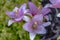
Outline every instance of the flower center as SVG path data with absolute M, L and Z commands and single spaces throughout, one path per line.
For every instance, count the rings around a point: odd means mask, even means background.
M 13 11 L 15 12 L 15 15 L 16 17 L 20 17 L 20 14 L 18 12 L 20 11 L 18 10 Z
M 16 17 L 18 14 L 18 10 L 16 10 L 15 13 Z
M 34 31 L 37 27 L 37 22 L 34 22 L 32 28 Z

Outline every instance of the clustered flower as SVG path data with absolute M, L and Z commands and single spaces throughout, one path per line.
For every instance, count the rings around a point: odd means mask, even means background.
M 7 11 L 6 13 L 9 17 L 13 19 L 14 20 L 10 20 L 8 21 L 8 25 L 9 27 L 12 23 L 21 21 L 25 21 L 27 22 L 23 25 L 23 29 L 29 32 L 30 38 L 30 40 L 34 40 L 34 39 L 37 33 L 38 34 L 46 34 L 47 30 L 46 32 L 45 26 L 46 28 L 48 26 L 52 23 L 47 20 L 49 20 L 49 16 L 47 14 L 52 11 L 49 9 L 49 7 L 54 8 L 60 8 L 60 0 L 51 0 L 49 1 L 53 4 L 48 4 L 44 7 L 41 8 L 37 7 L 36 6 L 34 3 L 30 2 L 28 2 L 28 7 L 30 8 L 26 8 L 27 4 L 25 2 L 23 5 L 22 4 L 20 8 L 16 7 L 14 8 L 12 12 Z M 27 17 L 27 15 L 28 15 L 28 16 Z

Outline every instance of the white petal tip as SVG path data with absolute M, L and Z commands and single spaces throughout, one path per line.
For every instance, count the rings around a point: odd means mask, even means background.
M 27 16 L 24 16 L 23 20 L 27 22 L 31 19 Z
M 8 26 L 9 26 L 15 21 L 10 20 L 8 22 Z
M 33 33 L 30 33 L 30 40 L 34 40 L 35 36 L 37 35 Z
M 13 10 L 13 12 L 17 11 L 18 9 L 18 7 L 15 7 Z

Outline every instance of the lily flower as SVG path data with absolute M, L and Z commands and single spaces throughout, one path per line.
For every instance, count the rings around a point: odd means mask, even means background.
M 11 18 L 13 18 L 13 20 L 9 20 L 8 22 L 8 26 L 10 26 L 12 23 L 20 21 L 23 19 L 24 15 L 27 11 L 26 8 L 26 4 L 23 4 L 23 6 L 22 4 L 20 8 L 16 7 L 14 8 L 12 12 L 7 11 L 6 14 Z
M 43 14 L 44 17 L 48 20 L 47 16 L 44 15 L 48 14 L 51 10 L 48 8 L 44 8 L 46 7 L 40 8 L 36 7 L 36 5 L 35 5 L 31 2 L 28 3 L 30 11 L 30 14 L 31 12 L 32 16 L 35 16 L 37 14 Z
M 30 34 L 30 40 L 34 40 L 34 39 L 37 33 L 38 34 L 45 34 L 46 32 L 46 31 L 45 27 L 51 24 L 50 22 L 43 22 L 43 15 L 41 14 L 39 15 L 35 15 L 32 19 L 28 20 L 30 21 L 28 22 L 23 25 L 23 29 L 29 32 Z
M 60 0 L 48 0 L 53 4 L 47 4 L 46 7 L 56 8 L 60 8 Z
M 55 8 L 60 8 L 60 0 L 50 0 L 51 4 L 52 2 L 52 7 Z
M 30 10 L 32 15 L 40 14 L 44 14 L 45 15 L 50 12 L 50 9 L 48 8 L 44 8 L 46 7 L 40 8 L 36 7 L 36 5 L 35 5 L 31 2 L 28 3 L 29 7 Z

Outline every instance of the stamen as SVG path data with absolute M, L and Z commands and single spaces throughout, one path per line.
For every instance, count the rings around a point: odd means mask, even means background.
M 35 30 L 37 26 L 37 22 L 34 22 L 32 28 L 34 30 Z
M 20 17 L 20 15 L 18 13 L 19 10 L 16 6 L 15 9 L 12 11 L 14 12 L 16 17 Z
M 16 6 L 13 11 L 13 12 L 17 12 L 18 10 L 18 8 Z
M 36 24 L 37 24 L 37 22 L 33 22 Z

